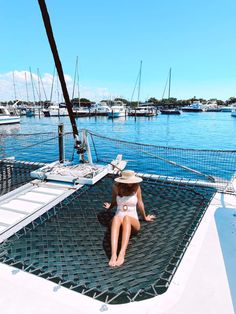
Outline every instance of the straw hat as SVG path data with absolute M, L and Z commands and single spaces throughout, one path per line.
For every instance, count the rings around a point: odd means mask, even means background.
M 114 179 L 116 182 L 128 184 L 132 184 L 139 183 L 143 181 L 142 178 L 139 177 L 135 175 L 135 172 L 131 170 L 124 170 L 126 171 L 122 171 L 122 175 L 119 177 Z

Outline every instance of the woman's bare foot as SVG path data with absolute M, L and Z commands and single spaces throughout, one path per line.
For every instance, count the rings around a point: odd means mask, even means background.
M 120 252 L 116 262 L 116 266 L 118 266 L 118 267 L 122 265 L 124 263 L 125 253 Z
M 111 267 L 115 267 L 116 266 L 117 256 L 118 255 L 112 255 L 110 260 L 109 263 L 110 268 Z

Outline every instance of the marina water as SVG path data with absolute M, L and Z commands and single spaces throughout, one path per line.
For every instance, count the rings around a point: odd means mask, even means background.
M 89 117 L 77 118 L 77 125 L 79 129 L 85 128 L 95 133 L 115 139 L 147 144 L 177 148 L 227 150 L 235 150 L 236 146 L 234 142 L 234 138 L 236 133 L 236 118 L 232 117 L 229 112 L 212 112 L 190 113 L 184 112 L 180 115 L 161 115 L 150 117 L 125 117 L 114 119 L 109 119 L 106 117 Z M 56 134 L 58 129 L 58 124 L 63 123 L 65 128 L 65 132 L 72 132 L 70 121 L 68 117 L 53 117 L 49 118 L 43 117 L 21 117 L 21 123 L 17 125 L 0 126 L 0 139 L 1 157 L 14 156 L 18 159 L 19 146 L 21 152 L 20 159 L 25 160 L 46 162 L 58 160 L 58 140 L 56 139 L 52 142 L 47 142 L 48 133 Z M 47 135 L 41 140 L 46 142 L 43 148 L 34 144 L 35 138 L 40 142 L 40 136 L 24 137 L 19 134 L 36 134 L 39 133 L 47 133 Z M 67 152 L 69 152 L 66 157 L 70 159 L 73 152 L 73 142 L 65 140 Z M 106 150 L 106 156 L 111 160 L 115 157 L 114 152 L 110 151 L 111 149 L 108 144 L 102 149 Z M 30 150 L 24 149 L 28 144 L 32 146 Z M 146 169 L 154 173 L 154 169 Z

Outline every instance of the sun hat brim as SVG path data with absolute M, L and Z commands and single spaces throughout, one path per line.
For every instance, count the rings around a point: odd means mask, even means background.
M 143 179 L 139 177 L 135 176 L 131 178 L 121 177 L 123 176 L 116 178 L 115 177 L 114 181 L 119 183 L 130 184 L 139 183 L 143 181 Z

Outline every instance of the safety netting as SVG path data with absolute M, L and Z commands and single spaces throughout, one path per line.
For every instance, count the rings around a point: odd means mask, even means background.
M 161 180 L 170 181 L 188 182 L 191 184 L 198 184 L 216 187 L 220 191 L 226 191 L 230 193 L 235 193 L 233 188 L 232 181 L 234 180 L 236 165 L 236 150 L 217 150 L 195 149 L 177 148 L 131 142 L 109 137 L 92 132 L 88 130 L 79 130 L 79 137 L 82 143 L 82 149 L 85 149 L 85 160 L 88 156 L 88 151 L 84 137 L 85 133 L 90 147 L 91 154 L 93 162 L 103 164 L 109 163 L 118 155 L 122 155 L 122 158 L 128 162 L 127 168 L 131 169 L 137 172 L 146 173 L 150 175 L 157 175 Z M 59 159 L 59 151 L 58 147 L 61 140 L 65 160 L 75 163 L 79 163 L 79 158 L 74 146 L 75 142 L 71 131 L 63 134 L 53 133 L 20 134 L 0 135 L 0 159 L 2 159 L 14 156 L 16 160 L 45 163 L 49 163 Z
M 0 196 L 5 194 L 31 181 L 33 179 L 30 175 L 31 171 L 35 170 L 43 166 L 44 165 L 43 163 L 33 162 L 26 162 L 16 161 L 13 159 L 7 159 L 3 160 L 0 160 Z
M 219 150 L 191 149 L 177 148 L 138 143 L 130 142 L 100 135 L 92 132 L 87 132 L 90 136 L 90 142 L 93 158 L 97 163 L 109 163 L 111 159 L 111 154 L 114 156 L 121 154 L 123 159 L 128 161 L 128 168 L 133 170 L 139 172 L 157 175 L 163 180 L 181 182 L 193 184 L 203 183 L 201 185 L 213 186 L 221 190 L 227 191 L 234 194 L 234 190 L 231 184 L 234 178 L 236 169 L 236 150 Z

